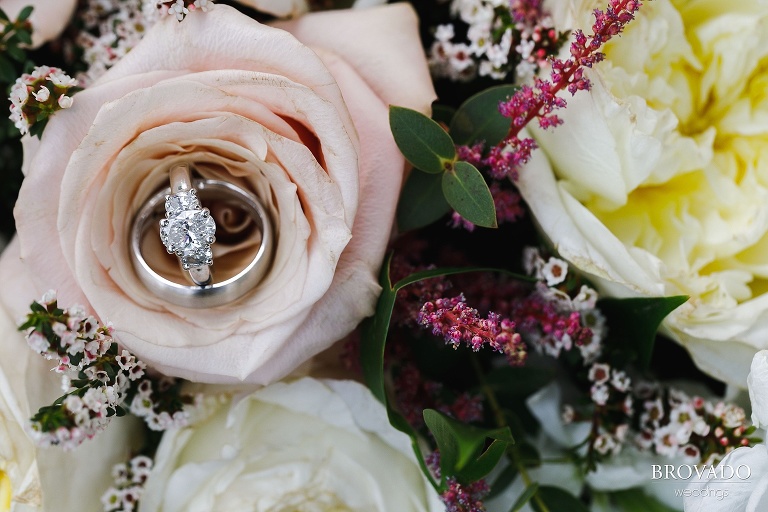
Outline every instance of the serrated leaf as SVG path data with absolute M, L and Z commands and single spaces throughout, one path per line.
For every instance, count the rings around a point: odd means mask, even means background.
M 442 189 L 442 176 L 438 174 L 429 174 L 421 172 L 411 172 L 404 186 L 399 199 L 397 211 L 397 224 L 400 231 L 415 229 L 428 225 L 437 220 L 449 212 L 451 208 L 445 199 Z
M 455 476 L 460 482 L 469 483 L 476 481 L 485 476 L 494 468 L 504 454 L 508 445 L 514 442 L 509 428 L 486 429 L 469 425 L 456 420 L 434 409 L 425 409 L 423 413 L 424 421 L 432 433 L 440 451 L 440 465 L 443 481 L 450 475 Z M 484 451 L 486 439 L 494 439 L 493 443 Z
M 586 506 L 577 498 L 567 491 L 561 488 L 552 486 L 540 486 L 535 496 L 539 498 L 545 505 L 550 512 L 589 512 Z M 542 512 L 542 509 L 535 498 L 530 503 L 536 512 Z
M 650 363 L 657 331 L 659 326 L 666 316 L 688 300 L 688 296 L 672 296 L 668 297 L 610 299 L 602 299 L 598 301 L 598 308 L 606 317 L 609 335 L 606 344 L 618 344 L 624 352 L 632 354 L 641 369 L 647 369 Z
M 470 145 L 480 141 L 485 141 L 487 148 L 496 145 L 506 136 L 510 128 L 510 119 L 502 116 L 498 109 L 499 103 L 515 93 L 518 87 L 510 85 L 500 85 L 483 90 L 468 99 L 461 105 L 452 119 L 450 126 L 450 133 L 456 145 Z
M 428 117 L 414 110 L 402 107 L 390 106 L 389 115 L 390 126 L 395 140 L 400 150 L 408 161 L 415 167 L 425 172 L 432 173 L 441 173 L 451 166 L 456 158 L 456 151 L 453 141 L 446 131 L 437 123 Z
M 536 482 L 531 483 L 525 490 L 518 498 L 515 502 L 509 512 L 516 512 L 520 510 L 525 504 L 529 502 L 531 498 L 535 495 L 539 488 L 539 484 Z
M 442 181 L 442 190 L 449 205 L 465 219 L 479 226 L 491 228 L 497 228 L 495 204 L 489 188 L 482 175 L 473 165 L 467 162 L 459 161 L 455 165 L 453 170 L 443 174 Z

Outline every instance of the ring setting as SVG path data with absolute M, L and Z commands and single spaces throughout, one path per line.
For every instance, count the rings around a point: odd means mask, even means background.
M 165 205 L 166 213 L 166 218 L 160 221 L 161 228 L 160 232 L 161 240 L 169 253 L 176 254 L 181 260 L 183 269 L 187 270 L 196 267 L 213 265 L 211 244 L 215 242 L 216 225 L 207 208 L 201 208 L 194 189 L 189 191 L 167 196 Z
M 270 216 L 258 197 L 249 191 L 234 184 L 215 179 L 197 179 L 193 188 L 188 164 L 177 164 L 170 169 L 170 189 L 160 190 L 148 198 L 135 214 L 129 236 L 129 250 L 135 271 L 141 282 L 158 297 L 176 305 L 193 308 L 204 308 L 220 306 L 236 300 L 258 286 L 271 267 L 276 241 Z M 213 256 L 211 246 L 216 240 L 216 224 L 210 211 L 201 205 L 201 200 L 206 204 L 210 201 L 240 210 L 258 230 L 258 241 L 258 249 L 249 263 L 234 275 L 214 281 L 212 272 Z M 142 246 L 145 234 L 149 234 L 151 224 L 159 227 L 159 237 L 167 252 L 178 256 L 180 266 L 194 284 L 185 285 L 162 276 L 145 258 Z

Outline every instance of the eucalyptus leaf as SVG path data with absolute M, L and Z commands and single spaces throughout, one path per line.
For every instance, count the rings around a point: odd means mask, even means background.
M 459 161 L 455 165 L 453 170 L 443 174 L 442 181 L 442 190 L 449 205 L 465 219 L 479 226 L 493 228 L 497 227 L 496 213 L 494 201 L 487 184 L 481 173 L 471 164 L 467 162 Z
M 450 136 L 439 124 L 428 117 L 414 110 L 402 107 L 390 106 L 389 115 L 390 126 L 395 140 L 400 150 L 408 161 L 415 167 L 425 172 L 432 173 L 441 173 L 452 167 L 456 157 L 456 149 Z
M 506 136 L 510 128 L 510 119 L 501 115 L 498 108 L 499 104 L 517 91 L 518 87 L 511 85 L 500 85 L 483 90 L 468 99 L 459 107 L 450 124 L 450 134 L 457 145 L 470 145 L 483 140 L 487 147 L 495 146 Z
M 599 300 L 597 306 L 607 319 L 608 331 L 608 339 L 605 343 L 620 347 L 621 352 L 632 354 L 641 369 L 647 369 L 650 363 L 658 327 L 667 315 L 688 300 L 688 296 L 672 296 L 668 297 L 638 298 L 615 299 L 611 298 Z
M 442 189 L 442 174 L 429 174 L 421 172 L 411 172 L 406 182 L 401 193 L 397 209 L 397 224 L 400 231 L 415 229 L 428 225 L 446 215 L 451 209 L 444 196 Z

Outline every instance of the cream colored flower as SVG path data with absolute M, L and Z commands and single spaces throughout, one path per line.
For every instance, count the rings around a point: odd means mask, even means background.
M 570 98 L 563 114 L 564 125 L 551 131 L 533 130 L 542 150 L 522 174 L 520 187 L 541 226 L 563 258 L 597 278 L 603 292 L 621 295 L 689 295 L 692 299 L 666 319 L 665 329 L 687 347 L 700 367 L 718 378 L 743 386 L 755 350 L 768 346 L 768 294 L 768 176 L 768 9 L 762 0 L 740 2 L 657 0 L 644 3 L 636 20 L 606 47 L 607 59 L 588 73 L 594 88 Z M 591 9 L 600 6 L 596 1 L 572 1 L 556 12 L 558 28 L 591 27 Z
M 141 512 L 198 512 L 240 510 L 261 511 L 300 510 L 304 511 L 437 512 L 444 509 L 437 494 L 422 474 L 407 437 L 390 426 L 384 408 L 365 387 L 356 382 L 305 378 L 291 383 L 278 383 L 221 405 L 209 417 L 190 427 L 166 433 L 157 452 L 154 468 L 148 479 L 141 501 Z

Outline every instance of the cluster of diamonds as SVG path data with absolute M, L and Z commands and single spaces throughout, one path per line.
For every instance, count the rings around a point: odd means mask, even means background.
M 215 242 L 215 222 L 207 208 L 201 208 L 195 189 L 191 189 L 166 196 L 165 208 L 166 212 L 166 218 L 160 221 L 160 233 L 162 242 L 169 253 L 176 254 L 180 259 L 184 270 L 213 265 L 213 258 L 210 245 Z

